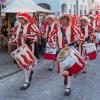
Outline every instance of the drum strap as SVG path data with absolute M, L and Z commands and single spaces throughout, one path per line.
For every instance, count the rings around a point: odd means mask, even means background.
M 67 38 L 64 31 L 63 27 L 61 27 L 61 32 L 64 38 L 65 43 L 68 44 Z
M 50 30 L 51 32 L 51 26 L 49 24 L 48 28 L 47 37 L 47 41 L 48 41 Z
M 64 31 L 63 27 L 59 28 L 61 29 L 62 36 L 64 37 L 64 40 L 67 45 L 68 43 L 67 38 Z M 56 58 L 58 54 L 59 54 L 60 50 L 57 50 L 56 54 Z

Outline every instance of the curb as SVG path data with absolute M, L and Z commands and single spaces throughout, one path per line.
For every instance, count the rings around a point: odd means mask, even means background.
M 19 67 L 18 70 L 15 71 L 6 75 L 2 77 L 0 77 L 0 81 L 1 80 L 8 77 L 18 73 L 18 72 L 22 71 Z M 38 62 L 38 63 L 44 60 L 42 57 Z

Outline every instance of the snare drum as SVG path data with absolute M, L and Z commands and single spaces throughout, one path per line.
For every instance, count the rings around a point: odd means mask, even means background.
M 57 48 L 49 48 L 47 47 L 45 51 L 44 58 L 44 59 L 51 60 L 55 60 L 56 58 L 56 56 Z
M 19 66 L 23 69 L 28 69 L 30 66 L 31 64 L 32 66 L 37 64 L 37 60 L 38 61 L 36 57 L 32 55 L 32 53 L 28 46 L 26 44 L 21 46 L 11 53 L 11 55 L 17 62 Z
M 86 52 L 86 54 L 89 60 L 93 60 L 96 59 L 97 54 L 96 51 L 96 47 L 95 43 L 87 43 L 83 45 L 83 48 Z
M 95 33 L 96 37 L 96 44 L 99 45 L 100 45 L 100 33 Z
M 68 73 L 69 76 L 75 74 L 77 74 L 82 71 L 84 67 L 85 61 L 78 53 L 77 55 L 77 52 L 72 49 L 68 47 L 67 47 L 63 49 L 62 49 L 58 55 L 57 58 L 58 64 L 59 62 L 60 70 L 61 75 L 65 69 L 66 70 L 67 70 L 69 74 Z

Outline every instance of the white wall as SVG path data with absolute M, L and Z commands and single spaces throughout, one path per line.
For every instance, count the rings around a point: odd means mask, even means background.
M 38 4 L 39 3 L 46 3 L 50 5 L 51 7 L 51 9 L 52 11 L 62 13 L 62 5 L 65 4 L 66 5 L 66 9 L 65 12 L 68 13 L 69 13 L 70 7 L 71 4 L 72 6 L 72 10 L 71 8 L 72 12 L 71 14 L 74 14 L 74 5 L 76 4 L 76 0 L 32 0 L 34 1 Z
M 89 9 L 88 6 L 88 0 L 78 0 L 79 2 L 79 4 L 78 9 L 79 7 L 78 11 L 78 15 L 81 15 L 80 10 L 82 10 L 82 15 L 85 15 L 85 11 L 86 9 L 86 13 L 87 15 L 89 10 L 87 9 Z
M 74 14 L 74 5 L 76 8 L 76 0 L 66 0 L 68 7 L 68 12 L 69 14 L 71 9 L 71 14 Z
M 76 8 L 76 0 L 32 0 L 34 1 L 38 4 L 39 3 L 46 3 L 50 5 L 51 9 L 53 12 L 57 12 L 62 13 L 62 4 L 65 4 L 66 6 L 65 12 L 68 13 L 70 13 L 70 10 L 71 10 L 71 14 L 74 14 L 76 12 L 77 15 L 77 11 L 78 10 L 74 11 L 74 5 Z M 81 9 L 80 5 L 84 6 L 83 7 L 82 11 L 82 15 L 86 14 L 85 13 L 85 8 L 86 10 L 87 15 L 88 13 L 88 0 L 84 0 L 84 3 L 83 0 L 78 0 L 78 5 L 79 3 L 78 8 L 79 8 L 78 11 L 78 15 L 80 15 L 80 9 Z M 70 9 L 71 5 L 73 7 Z

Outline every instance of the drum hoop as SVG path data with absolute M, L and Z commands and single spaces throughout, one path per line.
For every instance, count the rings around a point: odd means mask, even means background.
M 61 58 L 59 58 L 61 54 L 61 52 L 66 51 L 63 49 L 66 49 L 66 47 L 62 49 L 59 53 L 57 57 L 57 61 L 60 62 L 67 58 L 68 57 L 64 56 Z M 69 55 L 71 51 L 71 50 L 68 46 L 69 51 L 68 49 L 67 55 Z
M 22 45 L 16 49 L 12 52 L 11 53 L 12 58 L 14 54 L 15 56 L 16 52 L 20 51 L 21 48 L 26 47 L 30 50 L 28 46 L 26 45 L 28 44 L 23 44 L 25 45 Z
M 83 46 L 91 44 L 96 44 L 94 43 L 90 43 L 92 42 L 83 44 Z

